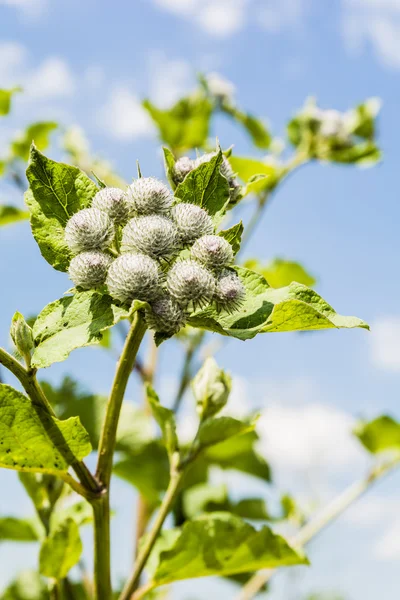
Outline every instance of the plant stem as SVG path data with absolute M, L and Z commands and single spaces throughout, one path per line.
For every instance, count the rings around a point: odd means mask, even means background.
M 400 456 L 396 457 L 382 464 L 372 467 L 365 477 L 349 486 L 343 493 L 338 496 L 306 523 L 291 540 L 291 545 L 298 549 L 300 549 L 316 536 L 335 520 L 349 507 L 355 502 L 379 479 L 386 475 L 400 465 Z M 251 600 L 255 597 L 265 584 L 269 582 L 276 570 L 277 569 L 268 569 L 254 574 L 245 585 L 238 596 L 236 600 Z
M 108 489 L 111 476 L 114 451 L 115 447 L 118 423 L 123 400 L 128 380 L 134 364 L 138 350 L 146 330 L 146 326 L 142 314 L 138 311 L 136 311 L 132 325 L 128 333 L 122 353 L 118 362 L 110 396 L 107 404 L 106 413 L 103 424 L 99 446 L 98 460 L 96 474 L 98 480 Z
M 111 600 L 112 595 L 110 553 L 110 508 L 109 491 L 119 418 L 123 400 L 129 377 L 132 371 L 138 350 L 146 330 L 146 326 L 142 314 L 138 310 L 134 316 L 132 324 L 127 336 L 120 358 L 118 362 L 115 375 L 106 409 L 99 445 L 96 476 L 104 491 L 101 498 L 92 502 L 94 514 L 94 528 L 95 564 L 94 569 L 95 591 L 94 596 L 96 600 Z
M 170 510 L 179 488 L 183 474 L 182 470 L 172 472 L 168 488 L 163 499 L 161 506 L 144 545 L 140 551 L 136 560 L 133 573 L 122 592 L 119 600 L 130 600 L 140 578 L 142 572 L 144 568 L 162 527 L 165 520 Z

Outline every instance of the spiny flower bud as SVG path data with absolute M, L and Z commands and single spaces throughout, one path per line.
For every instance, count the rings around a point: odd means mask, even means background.
M 203 209 L 196 205 L 188 203 L 179 203 L 172 208 L 172 217 L 174 220 L 177 227 L 179 242 L 183 245 L 190 244 L 203 235 L 212 234 L 214 230 L 213 222 L 209 214 Z
M 214 294 L 216 282 L 214 277 L 211 272 L 194 260 L 188 259 L 175 262 L 167 276 L 167 287 L 170 293 L 181 306 L 187 306 L 191 301 L 194 308 L 197 306 L 201 306 L 211 301 Z
M 89 252 L 84 252 L 79 254 L 72 259 L 68 270 L 69 276 L 75 286 L 85 289 L 91 289 L 101 285 L 105 282 L 108 270 L 112 262 L 112 258 L 108 255 L 99 251 L 93 251 Z
M 211 269 L 219 269 L 232 263 L 234 258 L 233 251 L 231 244 L 221 236 L 215 235 L 207 235 L 198 239 L 193 245 L 191 250 L 191 254 L 194 259 Z
M 218 310 L 224 310 L 228 312 L 233 312 L 239 309 L 243 303 L 246 295 L 245 289 L 240 279 L 236 273 L 226 268 L 217 279 L 215 296 L 215 300 Z
M 156 299 L 161 293 L 161 288 L 162 274 L 156 261 L 146 255 L 142 254 L 127 253 L 120 256 L 113 262 L 109 269 L 106 282 L 109 291 L 112 297 L 119 300 L 124 303 L 131 302 L 135 299 L 146 301 L 151 301 Z
M 189 172 L 193 170 L 194 166 L 194 161 L 187 157 L 182 157 L 175 163 L 174 168 L 173 179 L 177 184 L 183 181 L 186 176 Z
M 127 193 L 128 201 L 134 214 L 140 215 L 159 214 L 163 214 L 168 213 L 172 205 L 173 197 L 170 191 L 164 183 L 153 177 L 136 179 L 128 188 Z
M 125 227 L 122 235 L 121 248 L 122 252 L 128 252 L 132 251 L 142 253 L 150 256 L 154 258 L 159 258 L 171 256 L 175 251 L 177 247 L 177 230 L 173 222 L 169 219 L 158 214 L 131 219 Z
M 172 297 L 165 295 L 151 303 L 151 309 L 146 311 L 146 322 L 149 328 L 155 331 L 173 334 L 177 333 L 186 323 L 186 314 L 180 305 Z
M 111 220 L 108 215 L 96 208 L 88 208 L 75 213 L 69 220 L 65 229 L 65 239 L 71 251 L 75 254 L 83 251 L 94 250 L 103 250 L 109 247 L 114 237 L 114 228 Z
M 94 197 L 92 203 L 92 207 L 100 210 L 106 213 L 113 220 L 118 224 L 125 224 L 130 215 L 130 209 L 126 195 L 124 191 L 118 188 L 107 187 L 100 190 Z

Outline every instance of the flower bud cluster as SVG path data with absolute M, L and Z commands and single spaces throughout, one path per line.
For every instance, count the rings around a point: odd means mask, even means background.
M 174 199 L 170 191 L 161 181 L 151 177 L 135 180 L 125 192 L 116 188 L 104 188 L 97 193 L 93 200 L 92 207 L 84 209 L 72 216 L 65 229 L 65 239 L 73 255 L 69 268 L 69 275 L 76 286 L 85 289 L 93 289 L 106 284 L 111 297 L 124 304 L 131 304 L 135 299 L 147 302 L 146 321 L 149 328 L 162 333 L 173 334 L 179 331 L 185 324 L 190 311 L 213 304 L 219 309 L 230 311 L 239 308 L 244 296 L 244 289 L 236 273 L 229 269 L 234 257 L 231 244 L 222 237 L 215 234 L 213 221 L 207 211 L 197 205 L 186 203 L 173 204 Z

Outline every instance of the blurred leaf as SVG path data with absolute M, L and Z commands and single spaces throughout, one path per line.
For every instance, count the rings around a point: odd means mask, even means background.
M 383 415 L 370 422 L 364 423 L 360 423 L 356 429 L 355 434 L 368 451 L 372 453 L 378 453 L 384 451 L 392 450 L 399 451 L 400 449 L 400 424 L 391 417 L 389 416 Z
M 86 346 L 99 343 L 102 338 L 102 332 L 111 327 L 123 318 L 127 318 L 137 310 L 144 306 L 142 302 L 134 301 L 130 309 L 126 310 L 115 305 L 110 297 L 92 290 L 79 292 L 72 296 L 65 296 L 47 305 L 38 316 L 34 324 L 33 329 L 35 348 L 32 358 L 32 366 L 36 368 L 43 368 L 66 359 L 72 350 Z
M 184 202 L 198 205 L 205 209 L 209 214 L 213 216 L 223 211 L 229 200 L 229 185 L 227 179 L 221 174 L 220 169 L 223 159 L 221 149 L 217 154 L 211 157 L 209 161 L 201 164 L 196 168 L 192 170 L 178 186 L 175 191 L 175 197 Z
M 31 144 L 34 143 L 37 149 L 43 151 L 49 146 L 51 132 L 55 130 L 59 125 L 55 122 L 39 122 L 29 125 L 26 130 L 16 137 L 11 143 L 11 153 L 13 157 L 19 158 L 24 161 L 28 160 L 30 151 Z
M 50 515 L 55 504 L 59 498 L 62 492 L 64 484 L 62 480 L 55 476 L 42 473 L 19 472 L 18 477 L 32 501 L 38 513 Z
M 0 226 L 8 225 L 20 221 L 29 219 L 29 212 L 20 209 L 14 206 L 0 205 Z
M 286 287 L 278 289 L 271 288 L 263 277 L 252 271 L 241 267 L 234 267 L 238 274 L 246 290 L 246 298 L 240 309 L 231 314 L 224 311 L 218 312 L 212 307 L 197 311 L 189 317 L 188 322 L 191 326 L 209 330 L 242 340 L 250 339 L 259 333 L 283 331 L 295 331 L 337 328 L 352 328 L 359 327 L 368 329 L 368 325 L 358 318 L 341 316 L 315 292 L 306 286 L 297 283 L 293 283 Z
M 268 149 L 272 141 L 271 136 L 266 126 L 261 119 L 257 118 L 249 113 L 244 112 L 236 107 L 226 103 L 222 103 L 221 107 L 223 111 L 234 119 L 237 123 L 241 124 L 250 136 L 255 146 L 262 149 Z
M 47 586 L 44 581 L 36 571 L 24 571 L 18 575 L 16 579 L 3 591 L 1 596 L 2 600 L 50 600 L 50 598 Z
M 281 288 L 290 285 L 290 283 L 295 282 L 308 286 L 312 286 L 316 284 L 316 279 L 306 271 L 300 263 L 279 258 L 277 258 L 265 265 L 261 264 L 257 259 L 249 259 L 244 264 L 245 267 L 262 275 L 267 281 L 270 286 L 274 288 Z
M 25 196 L 26 202 L 31 214 L 31 224 L 33 235 L 38 244 L 43 257 L 57 270 L 66 271 L 70 260 L 70 253 L 64 238 L 64 229 L 70 217 L 80 210 L 89 206 L 93 197 L 98 190 L 95 184 L 81 171 L 77 168 L 50 160 L 38 151 L 36 147 L 32 145 L 27 175 L 30 187 Z
M 93 520 L 93 511 L 91 505 L 86 500 L 79 500 L 71 504 L 69 503 L 59 507 L 58 502 L 56 509 L 52 514 L 51 521 L 51 525 L 52 529 L 56 528 L 69 519 L 73 519 L 78 526 L 79 527 L 91 523 Z
M 64 521 L 51 530 L 49 535 L 44 541 L 41 548 L 39 561 L 40 565 L 40 573 L 48 577 L 59 580 L 64 578 L 72 567 L 78 562 L 82 553 L 82 543 L 80 538 L 78 524 L 71 518 Z
M 149 385 L 146 386 L 147 394 L 147 399 L 154 417 L 158 424 L 161 430 L 164 444 L 170 457 L 178 450 L 178 441 L 176 429 L 175 415 L 173 411 L 161 405 L 158 397 L 153 388 Z
M 254 430 L 256 423 L 256 419 L 252 419 L 247 421 L 241 421 L 229 416 L 209 418 L 201 422 L 195 442 L 195 447 L 198 452 L 210 446 L 213 446 L 231 438 L 247 433 Z
M 185 523 L 181 530 L 164 530 L 151 556 L 148 564 L 151 580 L 160 585 L 180 580 L 214 575 L 221 576 L 266 568 L 274 568 L 299 564 L 306 564 L 307 560 L 302 553 L 295 551 L 282 537 L 274 534 L 267 526 L 258 531 L 238 517 L 227 513 L 213 513 Z
M 143 106 L 147 110 L 158 129 L 160 139 L 165 143 L 168 144 L 174 153 L 183 153 L 188 150 L 196 148 L 202 148 L 205 146 L 209 132 L 209 126 L 212 110 L 212 106 L 209 100 L 203 96 L 199 95 L 194 95 L 182 99 L 171 108 L 166 110 L 159 109 L 148 100 L 143 101 Z
M 251 193 L 259 194 L 265 190 L 272 189 L 275 185 L 279 176 L 279 168 L 275 165 L 266 163 L 260 160 L 245 157 L 231 156 L 229 160 L 233 170 L 237 173 L 238 177 L 246 184 L 245 196 Z
M 39 540 L 39 534 L 37 524 L 35 524 L 30 520 L 13 517 L 0 517 L 0 541 L 31 542 Z
M 67 471 L 71 465 L 87 456 L 91 451 L 89 437 L 77 417 L 62 421 L 51 416 L 42 408 L 33 404 L 28 398 L 8 385 L 0 384 L 0 467 L 23 471 L 51 473 L 56 475 Z
M 239 252 L 240 248 L 241 240 L 243 233 L 244 228 L 241 220 L 239 223 L 226 230 L 220 231 L 219 235 L 224 238 L 232 245 L 233 251 L 235 255 Z
M 0 89 L 0 116 L 5 116 L 10 112 L 12 95 L 23 90 L 19 87 L 15 87 L 7 90 L 5 89 Z

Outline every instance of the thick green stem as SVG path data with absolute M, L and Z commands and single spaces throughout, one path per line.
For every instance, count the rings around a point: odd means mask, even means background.
M 143 570 L 145 566 L 166 518 L 171 509 L 173 503 L 178 491 L 183 475 L 183 471 L 177 471 L 172 473 L 169 485 L 156 518 L 148 535 L 145 543 L 138 555 L 135 564 L 133 573 L 122 592 L 119 600 L 129 600 L 136 588 Z
M 313 518 L 301 528 L 298 532 L 291 540 L 291 544 L 296 548 L 301 549 L 336 519 L 349 507 L 355 502 L 379 479 L 386 475 L 394 469 L 400 466 L 400 457 L 396 456 L 395 458 L 372 468 L 363 479 L 356 482 L 350 486 L 323 509 Z M 270 569 L 261 571 L 252 576 L 242 589 L 236 600 L 252 600 L 258 594 L 265 584 L 269 582 L 276 570 L 274 569 Z
M 111 600 L 112 596 L 111 573 L 110 565 L 111 563 L 110 537 L 110 506 L 108 492 L 99 500 L 93 502 L 94 524 L 94 571 L 95 575 L 94 582 L 94 597 L 98 600 Z

